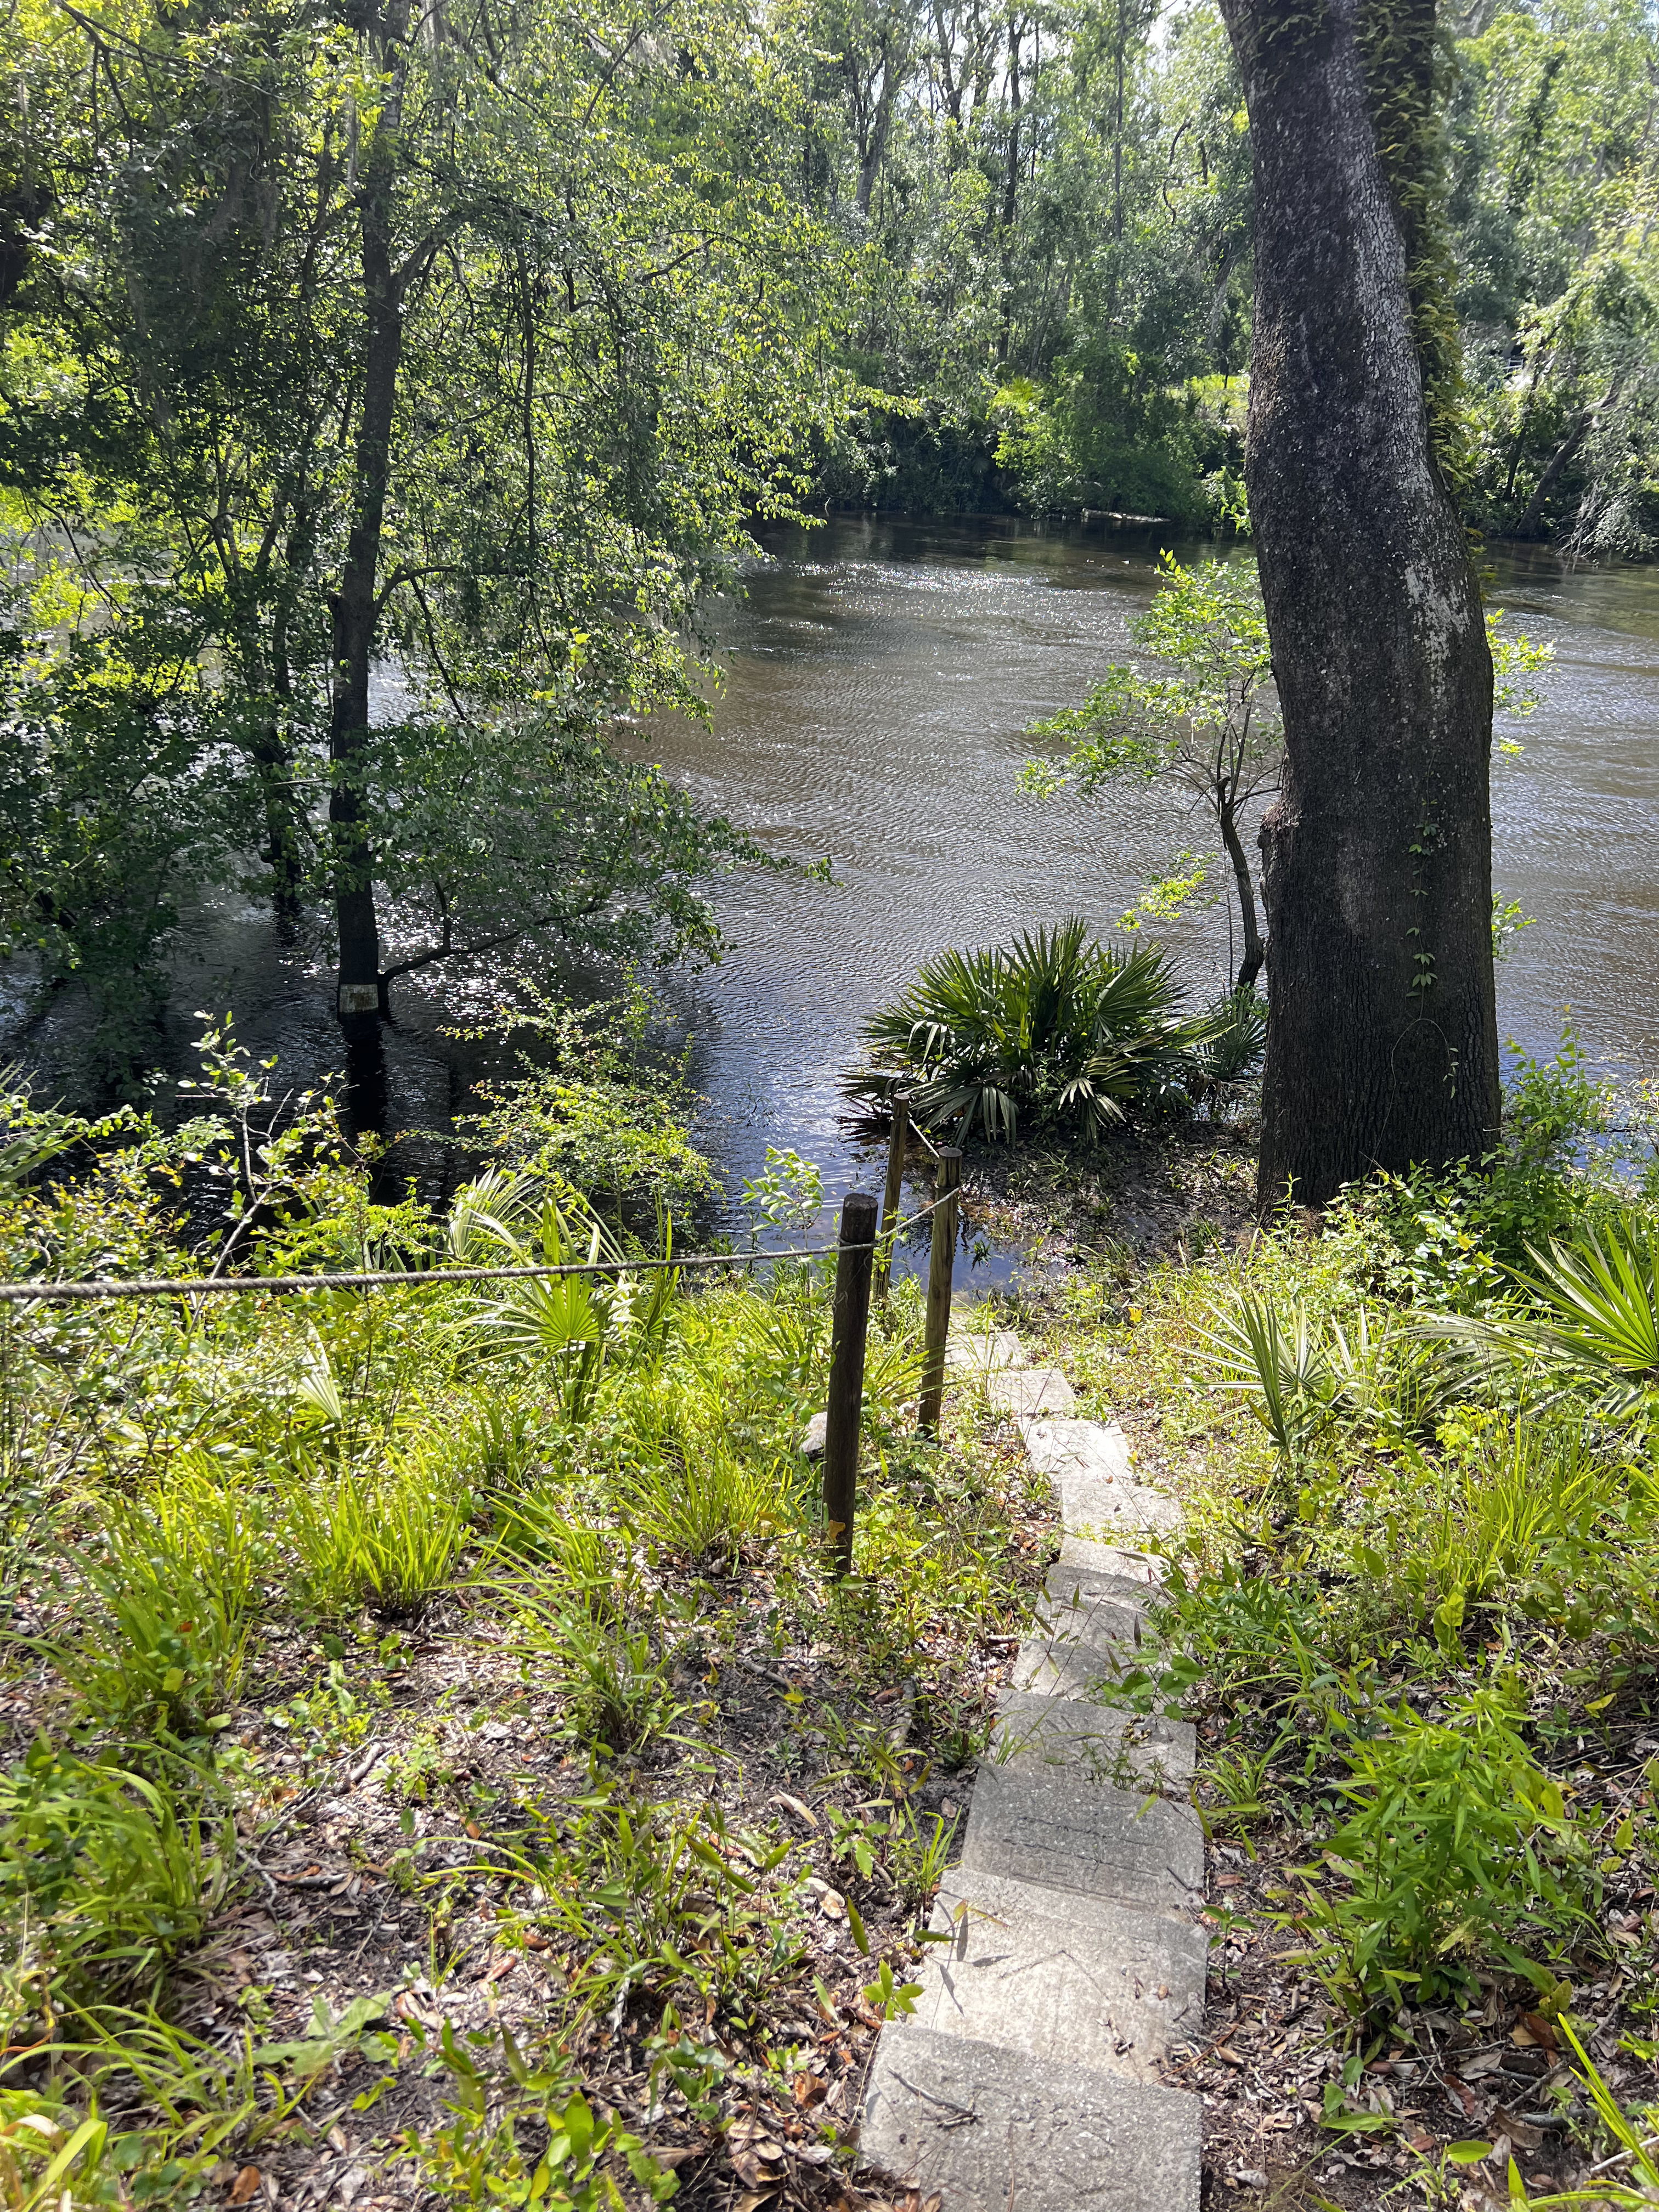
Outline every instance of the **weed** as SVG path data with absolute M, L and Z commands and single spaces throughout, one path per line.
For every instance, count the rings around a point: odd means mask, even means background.
M 494 1499 L 496 1542 L 502 1551 L 519 1559 L 557 1568 L 583 1606 L 598 1619 L 616 1617 L 623 1603 L 632 1563 L 627 1541 L 620 1534 L 568 1520 L 557 1497 L 546 1490 L 536 1490 Z
M 378 1710 L 386 1702 L 386 1692 L 376 1685 L 362 1694 L 349 1685 L 343 1660 L 330 1660 L 323 1679 L 312 1691 L 298 1692 L 283 1705 L 267 1710 L 265 1718 L 273 1728 L 292 1737 L 307 1772 L 332 1764 L 343 1753 L 358 1748 L 368 1738 Z
M 527 1674 L 533 1666 L 543 1669 L 566 1704 L 566 1727 L 574 1736 L 613 1753 L 638 1752 L 670 1732 L 684 1709 L 672 1692 L 667 1667 L 654 1656 L 651 1634 L 593 1614 L 578 1603 L 520 1592 L 514 1635 Z
M 38 1925 L 46 1947 L 45 1969 L 33 1992 L 36 2003 L 52 2008 L 154 1986 L 170 1958 L 196 1943 L 228 1884 L 234 1859 L 234 1832 L 228 1812 L 216 1821 L 162 1782 L 55 1751 L 42 1740 L 0 1782 L 0 1886 L 14 1942 L 21 1950 L 32 1924 Z
M 1500 1680 L 1473 1692 L 1443 1723 L 1426 1719 L 1404 1703 L 1385 1715 L 1383 1733 L 1366 1736 L 1351 1728 L 1350 1778 L 1339 1786 L 1352 1810 L 1328 1840 L 1325 1866 L 1340 1879 L 1331 1885 L 1322 1869 L 1304 1870 L 1322 1886 L 1307 1893 L 1296 1918 L 1316 1934 L 1312 1962 L 1329 1987 L 1355 2008 L 1397 2003 L 1403 1991 L 1425 2002 L 1470 1986 L 1468 1957 L 1494 1941 L 1504 1944 L 1527 1923 L 1540 1924 L 1558 1940 L 1587 1918 L 1586 1899 L 1591 1886 L 1586 1856 L 1558 1786 L 1541 1771 L 1519 1734 L 1511 1685 Z
M 367 1604 L 394 1619 L 415 1613 L 445 1584 L 465 1541 L 471 1501 L 465 1493 L 444 1488 L 419 1465 L 404 1465 L 369 1480 L 348 1474 L 291 1490 L 286 1532 L 297 1553 L 310 1601 L 324 1618 L 339 1620 Z
M 632 1484 L 624 1505 L 635 1528 L 647 1540 L 696 1566 L 734 1571 L 746 1543 L 789 1518 L 789 1482 L 784 1462 L 776 1461 L 763 1471 L 720 1442 L 683 1459 L 666 1452 Z
M 497 2044 L 495 2034 L 468 2036 L 465 2048 L 446 2022 L 439 2053 L 452 2084 L 451 2119 L 425 2142 L 411 2134 L 407 2145 L 448 2200 L 483 2208 L 504 2202 L 538 2205 L 551 2212 L 599 2212 L 627 2202 L 608 2168 L 623 2166 L 647 2204 L 665 2204 L 678 2185 L 614 2118 L 600 2122 L 576 2089 L 568 2068 L 531 2064 L 505 2027 L 498 2041 L 507 2081 L 487 2072 L 479 2060 Z
M 104 1555 L 79 1559 L 80 1586 L 71 1603 L 70 1632 L 44 1645 L 58 1671 L 82 1698 L 96 1719 L 111 1727 L 153 1729 L 177 1740 L 222 1729 L 241 1675 L 250 1630 L 247 1589 L 238 1589 L 234 1558 L 226 1576 L 198 1571 L 156 1519 L 139 1509 L 112 1506 L 106 1522 Z

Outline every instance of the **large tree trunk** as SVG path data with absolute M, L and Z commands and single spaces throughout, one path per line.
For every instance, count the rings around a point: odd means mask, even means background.
M 1246 475 L 1287 746 L 1282 796 L 1263 825 L 1271 1017 L 1265 1079 L 1260 1200 L 1320 1202 L 1371 1169 L 1445 1164 L 1486 1149 L 1497 1128 L 1499 1100 L 1491 933 L 1489 767 L 1492 671 L 1468 542 L 1433 452 L 1408 286 L 1402 219 L 1380 159 L 1372 109 L 1401 96 L 1401 84 L 1370 83 L 1357 33 L 1358 0 L 1326 0 L 1322 16 L 1288 14 L 1277 0 L 1222 0 L 1246 89 L 1255 172 L 1257 286 Z M 1434 0 L 1391 0 L 1387 50 L 1408 52 L 1423 99 L 1432 41 Z

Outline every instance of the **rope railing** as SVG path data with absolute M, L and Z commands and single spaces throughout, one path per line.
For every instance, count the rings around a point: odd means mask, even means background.
M 410 1288 L 447 1283 L 542 1279 L 579 1275 L 620 1275 L 687 1268 L 748 1268 L 761 1263 L 873 1249 L 872 1243 L 849 1243 L 839 1239 L 830 1243 L 785 1249 L 611 1259 L 525 1266 L 372 1270 L 260 1276 L 97 1278 L 73 1282 L 43 1278 L 0 1283 L 0 1303 L 49 1303 L 287 1291 L 348 1290 L 391 1286 Z M 927 1218 L 941 1201 L 936 1199 L 883 1234 L 894 1237 Z
M 881 1255 L 883 1298 L 890 1255 L 900 1233 L 933 1217 L 917 1420 L 922 1433 L 938 1437 L 958 1220 L 960 1152 L 931 1147 L 937 1161 L 935 1196 L 905 1219 L 882 1218 L 888 1211 L 868 1192 L 851 1191 L 842 1201 L 837 1238 L 833 1243 L 771 1251 L 727 1252 L 492 1267 L 363 1270 L 259 1276 L 162 1277 L 0 1282 L 0 1316 L 18 1305 L 258 1293 L 424 1287 L 439 1284 L 545 1279 L 569 1276 L 617 1276 L 687 1268 L 751 1269 L 764 1262 L 836 1256 L 828 1395 L 822 1447 L 825 1530 L 835 1548 L 838 1572 L 852 1571 L 866 1329 L 876 1261 Z M 902 1170 L 902 1129 L 896 1127 L 892 1166 Z M 896 1213 L 898 1183 L 896 1173 L 890 1187 Z

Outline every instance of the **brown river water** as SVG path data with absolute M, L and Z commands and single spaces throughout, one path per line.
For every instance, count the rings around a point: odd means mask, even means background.
M 774 1147 L 792 1147 L 820 1164 L 831 1195 L 866 1174 L 840 1126 L 839 1077 L 858 1056 L 862 1021 L 928 954 L 1079 913 L 1103 932 L 1185 848 L 1209 849 L 1203 823 L 1165 793 L 1135 787 L 1083 804 L 1027 799 L 1016 787 L 1030 720 L 1077 701 L 1102 665 L 1128 650 L 1127 626 L 1152 595 L 1159 538 L 1045 533 L 1013 521 L 931 522 L 860 517 L 778 533 L 716 618 L 726 674 L 710 728 L 659 724 L 636 734 L 653 758 L 773 850 L 834 861 L 833 882 L 745 873 L 721 884 L 718 903 L 731 948 L 718 969 L 669 983 L 671 1004 L 695 1036 L 694 1076 L 708 1103 L 701 1134 L 734 1190 Z M 1650 1067 L 1659 1055 L 1659 568 L 1565 571 L 1547 553 L 1498 549 L 1495 599 L 1516 624 L 1555 647 L 1538 714 L 1515 731 L 1526 750 L 1494 767 L 1495 883 L 1535 919 L 1499 970 L 1500 1030 L 1533 1055 L 1553 1052 L 1568 1006 L 1583 1043 L 1610 1066 Z M 342 1064 L 341 1040 L 317 964 L 281 954 L 258 907 L 229 902 L 199 917 L 181 948 L 167 1060 L 186 1068 L 194 1009 L 236 1006 L 241 1035 L 298 1083 Z M 349 1071 L 358 1118 L 391 1130 L 441 1133 L 463 1103 L 479 1057 L 441 1032 L 471 994 L 398 994 L 382 1054 Z M 1205 995 L 1221 987 L 1228 967 L 1225 908 L 1215 908 L 1164 932 Z M 465 1166 L 441 1144 L 417 1136 L 398 1146 L 393 1164 L 436 1197 Z M 54 1058 L 50 1024 L 30 1056 Z

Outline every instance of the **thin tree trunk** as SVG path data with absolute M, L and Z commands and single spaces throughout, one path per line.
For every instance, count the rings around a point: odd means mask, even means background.
M 1124 125 L 1127 27 L 1126 18 L 1126 0 L 1118 0 L 1115 52 L 1115 117 L 1114 143 L 1114 172 L 1113 226 L 1115 241 L 1121 244 L 1122 237 L 1122 151 Z
M 366 321 L 363 377 L 355 452 L 352 519 L 337 591 L 331 603 L 333 670 L 330 742 L 333 780 L 330 801 L 339 956 L 337 1010 L 343 1018 L 385 1012 L 374 885 L 374 856 L 362 781 L 369 735 L 368 691 L 379 616 L 378 575 L 403 334 L 403 304 L 392 261 L 392 171 L 400 120 L 401 69 L 378 121 L 359 189 L 362 269 Z M 404 27 L 402 6 L 393 7 L 387 17 L 387 45 L 401 44 Z
M 1280 798 L 1263 824 L 1271 1000 L 1258 1197 L 1318 1203 L 1370 1170 L 1443 1165 L 1486 1150 L 1498 1128 L 1498 1079 L 1491 936 L 1491 659 L 1468 540 L 1432 451 L 1401 218 L 1381 161 L 1371 100 L 1428 96 L 1433 0 L 1403 0 L 1386 25 L 1390 47 L 1410 57 L 1406 73 L 1368 85 L 1357 35 L 1358 0 L 1328 0 L 1322 16 L 1288 15 L 1272 0 L 1222 0 L 1247 94 L 1255 173 L 1257 288 L 1246 477 L 1285 727 L 1286 760 Z
M 1586 407 L 1552 454 L 1526 507 L 1516 522 L 1512 534 L 1520 539 L 1531 537 L 1541 523 L 1546 505 L 1561 475 L 1581 450 L 1597 410 Z M 1615 402 L 1620 386 L 1617 382 L 1601 405 L 1607 408 Z
M 1248 859 L 1231 807 L 1218 810 L 1218 819 L 1224 847 L 1233 868 L 1239 899 L 1244 951 L 1232 987 L 1237 993 L 1253 989 L 1264 963 L 1265 951 L 1259 925 L 1254 884 Z
M 898 54 L 884 40 L 882 47 L 882 88 L 876 107 L 868 138 L 862 150 L 856 191 L 856 203 L 860 216 L 868 217 L 875 185 L 890 137 L 895 81 L 901 66 Z
M 1022 94 L 1020 64 L 1021 23 L 1011 14 L 1008 25 L 1011 124 L 1002 216 L 1004 231 L 1012 231 L 1017 211 L 1018 184 L 1021 155 Z

